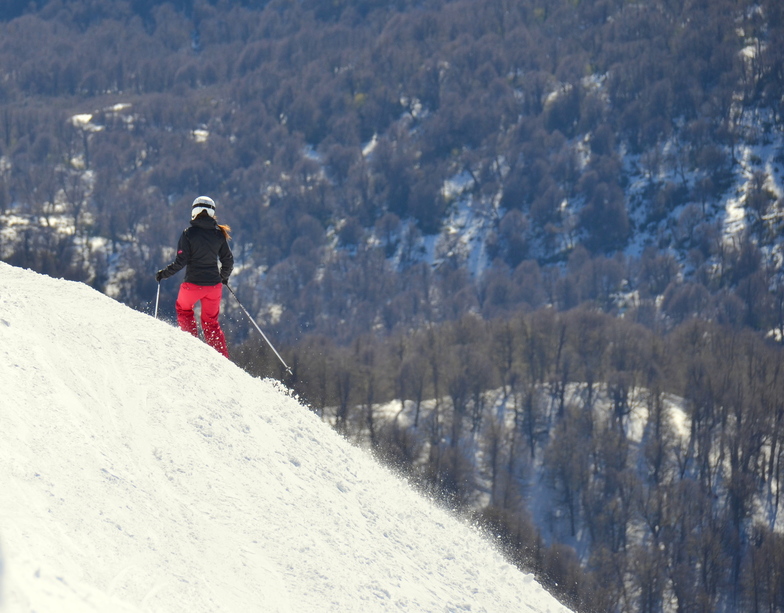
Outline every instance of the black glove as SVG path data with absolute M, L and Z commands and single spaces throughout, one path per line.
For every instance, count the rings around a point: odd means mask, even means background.
M 222 278 L 222 284 L 228 286 L 228 278 Z
M 164 276 L 163 278 L 164 271 L 163 270 L 159 270 L 156 274 L 155 277 L 157 282 L 159 283 L 163 280 Z

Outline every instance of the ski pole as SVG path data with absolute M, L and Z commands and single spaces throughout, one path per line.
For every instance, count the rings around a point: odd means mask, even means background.
M 154 318 L 157 319 L 159 301 L 161 284 L 158 281 L 158 285 L 156 297 L 155 310 Z
M 242 310 L 261 335 L 264 340 L 272 350 L 290 375 L 293 375 L 291 368 L 286 363 L 275 348 L 261 329 L 242 304 L 237 296 L 230 286 L 227 283 L 226 286 L 234 297 Z

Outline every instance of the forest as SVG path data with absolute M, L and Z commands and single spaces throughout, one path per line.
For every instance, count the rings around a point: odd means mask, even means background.
M 218 218 L 232 227 L 236 294 L 273 340 L 295 373 L 287 377 L 232 299 L 224 301 L 223 319 L 235 362 L 256 376 L 278 377 L 336 429 L 406 475 L 416 487 L 485 528 L 519 566 L 533 573 L 578 611 L 784 611 L 784 553 L 779 492 L 784 428 L 780 370 L 784 335 L 783 215 L 784 7 L 778 0 L 653 0 L 642 4 L 620 0 L 268 0 L 42 0 L 5 2 L 0 16 L 0 260 L 54 276 L 81 281 L 134 308 L 150 313 L 156 292 L 155 271 L 169 262 L 195 196 L 208 194 L 218 202 Z M 162 316 L 171 320 L 178 282 L 161 284 Z
M 564 312 L 542 309 L 489 320 L 471 314 L 444 325 L 384 339 L 368 334 L 334 355 L 323 351 L 328 340 L 315 338 L 290 355 L 295 373 L 309 373 L 297 389 L 338 430 L 400 472 L 421 491 L 483 526 L 520 567 L 536 572 L 545 585 L 577 611 L 777 611 L 783 608 L 784 537 L 780 531 L 781 490 L 784 485 L 784 358 L 779 345 L 772 345 L 750 330 L 691 319 L 664 335 L 640 324 L 582 307 Z M 243 366 L 262 375 L 265 365 L 250 358 Z

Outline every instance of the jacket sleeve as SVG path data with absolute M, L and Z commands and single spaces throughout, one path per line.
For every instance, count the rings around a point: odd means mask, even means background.
M 223 283 L 227 282 L 233 270 L 234 262 L 233 254 L 228 244 L 228 241 L 224 240 L 219 251 L 219 257 L 221 264 L 221 268 L 220 272 Z
M 165 279 L 172 276 L 185 267 L 190 257 L 190 243 L 188 239 L 186 231 L 183 232 L 178 242 L 176 259 L 163 270 L 162 278 Z

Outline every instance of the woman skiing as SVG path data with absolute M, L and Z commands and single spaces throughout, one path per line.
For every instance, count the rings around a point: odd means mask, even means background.
M 233 268 L 234 258 L 228 243 L 230 226 L 217 224 L 215 203 L 210 197 L 200 196 L 193 201 L 191 225 L 184 230 L 179 240 L 175 261 L 156 273 L 156 280 L 159 284 L 164 279 L 171 277 L 185 266 L 186 270 L 175 305 L 180 328 L 198 337 L 198 331 L 194 313 L 194 305 L 201 300 L 201 326 L 207 343 L 228 358 L 228 352 L 224 335 L 218 321 L 223 284 L 227 284 Z

